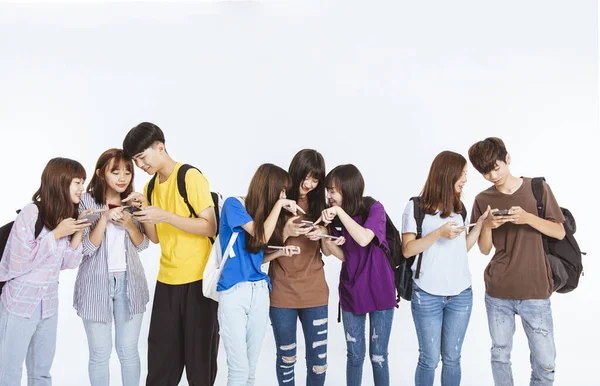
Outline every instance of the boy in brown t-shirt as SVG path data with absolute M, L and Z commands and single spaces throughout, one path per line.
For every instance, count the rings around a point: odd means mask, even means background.
M 510 357 L 515 326 L 515 314 L 520 315 L 530 348 L 532 372 L 530 384 L 553 385 L 555 352 L 550 297 L 553 291 L 553 282 L 551 268 L 543 248 L 542 235 L 559 239 L 565 238 L 565 231 L 563 226 L 564 218 L 549 186 L 544 183 L 543 202 L 546 209 L 544 219 L 537 217 L 536 199 L 532 193 L 531 178 L 521 178 L 511 175 L 509 166 L 511 159 L 502 140 L 498 138 L 488 138 L 471 146 L 469 156 L 471 163 L 493 186 L 476 195 L 470 222 L 475 222 L 484 212 L 489 212 L 477 243 L 481 252 L 487 256 L 494 245 L 495 252 L 484 273 L 486 292 L 485 300 L 490 334 L 492 339 L 491 360 L 495 385 L 513 385 Z M 501 210 L 508 210 L 506 215 Z

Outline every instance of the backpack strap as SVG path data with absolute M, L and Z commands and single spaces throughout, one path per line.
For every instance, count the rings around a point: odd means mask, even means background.
M 532 179 L 531 183 L 532 187 L 532 191 L 536 201 L 536 205 L 538 217 L 545 219 L 545 208 L 543 202 L 543 184 L 546 178 L 542 177 L 536 177 Z M 542 239 L 545 253 L 548 254 L 549 249 L 548 248 L 547 238 L 542 234 Z
M 35 202 L 35 204 L 38 208 L 38 214 L 35 225 L 34 230 L 34 238 L 37 239 L 43 229 L 44 225 L 44 222 L 41 213 L 41 209 L 39 205 L 39 203 Z
M 149 205 L 152 205 L 152 201 L 151 199 L 154 188 L 158 174 L 159 173 L 155 173 L 153 177 L 151 179 L 148 184 L 146 195 L 146 198 Z
M 182 197 L 190 212 L 190 217 L 194 217 L 196 218 L 199 217 L 189 202 L 186 188 L 185 179 L 185 175 L 189 169 L 197 169 L 201 174 L 200 170 L 188 164 L 184 164 L 178 169 L 177 180 L 177 185 L 180 196 Z
M 182 197 L 190 212 L 190 216 L 188 217 L 193 217 L 197 218 L 198 216 L 194 209 L 189 202 L 187 192 L 185 181 L 185 175 L 189 169 L 197 169 L 201 174 L 200 170 L 188 164 L 183 164 L 179 169 L 177 175 L 177 185 L 178 191 L 181 197 Z M 156 180 L 158 173 L 156 173 L 152 178 L 148 184 L 147 192 L 146 196 L 148 204 L 152 205 L 151 197 L 155 186 Z M 218 198 L 211 195 L 213 199 L 213 201 Z
M 43 229 L 44 225 L 45 225 L 41 214 L 41 210 L 40 206 L 38 202 L 33 202 L 36 206 L 38 209 L 38 213 L 36 221 L 34 228 L 34 239 L 37 239 Z M 20 209 L 15 211 L 18 215 L 21 211 Z
M 422 236 L 422 226 L 425 214 L 421 206 L 422 201 L 422 197 L 412 197 L 411 200 L 413 201 L 414 211 L 414 218 L 416 222 L 417 228 L 417 232 L 416 239 L 420 239 Z M 415 274 L 415 278 L 418 279 L 420 275 L 420 271 L 423 253 L 421 252 L 418 257 L 418 261 L 416 270 Z
M 365 222 L 368 217 L 372 205 L 376 203 L 376 201 L 373 197 L 369 196 L 365 196 L 364 198 L 363 196 L 363 204 L 364 208 L 362 213 L 361 216 L 363 220 L 363 224 Z

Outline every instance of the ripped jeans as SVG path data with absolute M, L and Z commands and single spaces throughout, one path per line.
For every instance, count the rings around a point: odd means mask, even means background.
M 307 386 L 320 386 L 324 385 L 327 366 L 328 307 L 328 305 L 302 309 L 270 307 L 270 316 L 277 350 L 276 371 L 279 386 L 295 386 L 295 365 L 297 357 L 296 341 L 297 321 L 299 317 L 302 327 L 306 345 Z
M 530 385 L 552 385 L 554 381 L 555 358 L 556 354 L 553 332 L 553 324 L 550 299 L 518 300 L 510 300 L 494 298 L 486 294 L 485 299 L 490 334 L 492 339 L 491 360 L 492 369 L 495 385 L 508 386 L 514 386 L 510 359 L 513 337 L 515 330 L 515 315 L 518 314 L 521 318 L 524 330 L 528 340 L 530 351 L 531 371 Z
M 435 371 L 441 357 L 442 363 L 441 386 L 458 386 L 461 382 L 461 352 L 464 339 L 472 311 L 472 291 L 471 286 L 455 296 L 441 296 L 429 294 L 413 283 L 413 289 L 411 301 L 411 309 L 419 344 L 419 356 L 415 376 L 415 386 L 430 386 L 434 384 Z
M 391 308 L 386 310 L 374 311 L 369 313 L 369 351 L 373 372 L 374 386 L 388 386 L 390 382 L 388 362 L 388 347 L 395 308 Z M 351 312 L 342 310 L 342 317 L 347 347 L 347 359 L 346 374 L 347 386 L 358 386 L 362 384 L 362 372 L 366 349 L 365 332 L 366 318 L 367 314 L 356 315 Z

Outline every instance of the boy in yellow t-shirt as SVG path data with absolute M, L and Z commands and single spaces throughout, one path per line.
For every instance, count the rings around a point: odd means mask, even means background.
M 177 175 L 182 164 L 173 160 L 166 150 L 164 134 L 159 127 L 151 123 L 143 122 L 130 130 L 123 142 L 124 152 L 133 159 L 137 166 L 149 174 L 156 174 L 157 178 L 145 185 L 144 194 L 133 193 L 124 200 L 143 209 L 134 214 L 143 225 L 146 233 L 152 242 L 161 244 L 160 268 L 156 285 L 148 341 L 148 373 L 146 385 L 178 385 L 185 366 L 189 384 L 197 385 L 212 385 L 216 379 L 218 340 L 217 303 L 203 296 L 202 287 L 202 277 L 211 247 L 210 238 L 216 234 L 216 221 L 208 181 L 197 169 L 189 169 L 185 175 L 185 184 L 189 203 L 198 216 L 194 217 L 178 191 Z M 150 207 L 146 197 L 150 183 L 153 184 Z

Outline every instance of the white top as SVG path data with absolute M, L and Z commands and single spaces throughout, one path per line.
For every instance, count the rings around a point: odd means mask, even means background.
M 120 226 L 116 225 L 109 221 L 106 228 L 106 232 L 107 252 L 108 272 L 122 272 L 127 270 L 125 242 L 126 233 L 125 229 Z
M 471 275 L 469 269 L 465 232 L 453 240 L 441 238 L 423 252 L 419 279 L 415 279 L 415 273 L 419 258 L 415 258 L 412 268 L 413 272 L 413 279 L 419 288 L 430 294 L 440 296 L 455 296 L 471 286 Z M 448 222 L 454 222 L 460 225 L 464 224 L 461 214 L 453 213 L 446 219 L 441 218 L 439 212 L 434 215 L 425 215 L 422 226 L 422 237 L 426 236 Z M 403 214 L 402 221 L 402 233 L 417 233 L 417 228 L 414 216 L 414 201 L 409 201 Z

